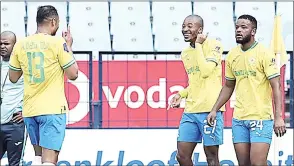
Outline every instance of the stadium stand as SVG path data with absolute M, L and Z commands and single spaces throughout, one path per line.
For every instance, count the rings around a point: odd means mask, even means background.
M 257 33 L 256 37 L 258 41 L 268 46 L 270 45 L 271 38 L 272 36 L 273 24 L 275 12 L 275 7 L 273 2 L 236 2 L 235 10 L 236 14 L 236 18 L 243 14 L 250 14 L 254 16 L 257 20 L 258 22 L 257 29 Z
M 182 48 L 187 46 L 187 43 L 184 42 L 182 36 L 181 29 L 183 21 L 185 17 L 192 14 L 192 9 L 191 2 L 153 2 L 152 5 L 153 30 L 153 33 L 155 37 L 155 47 L 154 49 L 158 51 L 180 51 Z
M 26 36 L 25 25 L 25 14 L 26 16 L 25 6 L 24 2 L 12 2 L 14 3 L 8 2 L 1 2 L 1 31 L 9 30 L 14 32 L 18 38 L 24 37 Z
M 150 9 L 149 2 L 131 2 L 133 3 L 125 2 L 112 2 L 110 6 L 111 24 L 111 33 L 113 36 L 113 49 L 116 51 L 153 51 L 152 38 L 151 28 L 150 21 Z
M 106 2 L 99 2 L 95 3 L 91 2 L 69 2 L 69 22 L 71 27 L 71 31 L 74 37 L 73 49 L 77 51 L 83 51 L 87 50 L 96 51 L 100 50 L 107 51 L 111 51 L 110 37 L 109 28 L 109 23 L 108 18 L 109 14 L 108 3 Z
M 214 3 L 206 2 L 194 2 L 194 14 L 196 14 L 202 16 L 204 20 L 204 30 L 205 32 L 209 32 L 209 36 L 216 39 L 221 41 L 225 50 L 228 50 L 236 45 L 234 42 L 230 42 L 235 40 L 234 30 L 234 26 L 233 9 L 233 3 L 231 2 L 218 2 Z

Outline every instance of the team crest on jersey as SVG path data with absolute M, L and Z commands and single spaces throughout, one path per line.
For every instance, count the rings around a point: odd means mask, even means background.
M 251 57 L 249 60 L 249 64 L 252 65 L 254 65 L 256 61 L 255 58 Z
M 68 47 L 67 49 L 67 44 L 65 43 L 63 44 L 64 50 L 64 51 L 69 52 Z

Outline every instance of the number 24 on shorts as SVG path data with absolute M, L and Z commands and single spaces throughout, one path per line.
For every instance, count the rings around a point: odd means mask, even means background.
M 28 61 L 29 71 L 30 79 L 30 83 L 41 83 L 45 80 L 44 65 L 44 54 L 41 52 L 27 52 Z M 36 59 L 38 58 L 39 60 Z
M 250 127 L 252 131 L 253 129 L 253 131 L 257 129 L 255 128 L 259 128 L 259 130 L 262 130 L 263 129 L 263 125 L 262 120 L 258 120 L 254 121 L 250 121 Z

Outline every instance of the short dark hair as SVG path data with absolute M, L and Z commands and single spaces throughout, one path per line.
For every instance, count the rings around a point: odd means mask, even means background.
M 204 26 L 204 22 L 202 17 L 199 15 L 190 15 L 185 18 L 190 18 L 190 17 L 198 19 L 200 24 L 201 24 L 201 28 L 202 27 Z
M 256 18 L 250 15 L 245 14 L 238 17 L 240 18 L 237 19 L 246 19 L 250 21 L 252 24 L 254 29 L 255 27 L 257 30 L 257 22 Z
M 46 5 L 44 6 L 40 6 L 38 7 L 36 20 L 37 24 L 41 24 L 46 20 L 53 17 L 58 17 L 58 13 L 55 7 L 50 5 Z

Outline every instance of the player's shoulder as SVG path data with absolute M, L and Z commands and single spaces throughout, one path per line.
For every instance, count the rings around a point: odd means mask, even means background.
M 232 59 L 235 59 L 233 58 L 239 55 L 240 47 L 240 45 L 238 45 L 234 47 L 229 50 L 227 55 L 226 56 L 226 60 L 228 60 L 228 61 Z
M 222 46 L 222 43 L 218 40 L 214 38 L 207 38 L 205 43 L 211 46 L 213 46 L 217 45 Z
M 190 45 L 188 46 L 186 46 L 181 52 L 181 58 L 182 58 L 188 55 L 191 50 L 192 49 Z

